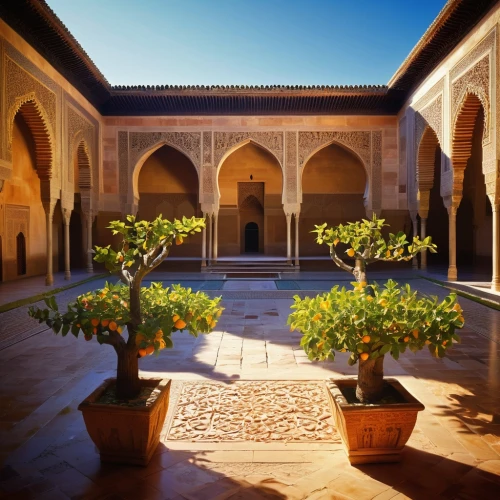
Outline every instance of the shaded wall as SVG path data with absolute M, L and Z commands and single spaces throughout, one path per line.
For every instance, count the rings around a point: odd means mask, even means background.
M 305 165 L 302 175 L 303 199 L 299 223 L 300 256 L 328 256 L 327 248 L 315 244 L 315 234 L 311 233 L 315 226 L 326 222 L 329 227 L 366 218 L 366 213 L 363 199 L 366 183 L 366 173 L 361 161 L 353 154 L 340 146 L 333 144 L 317 152 Z

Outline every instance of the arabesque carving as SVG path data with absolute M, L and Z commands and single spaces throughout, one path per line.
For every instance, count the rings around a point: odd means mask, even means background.
M 201 132 L 135 132 L 129 132 L 129 160 L 133 169 L 142 155 L 156 146 L 164 144 L 174 147 L 186 155 L 193 163 L 198 173 L 200 172 L 201 164 Z
M 84 140 L 89 172 L 84 175 L 89 177 L 89 184 L 88 189 L 92 188 L 92 179 L 93 175 L 91 170 L 92 160 L 92 152 L 94 148 L 94 143 L 95 131 L 94 126 L 71 106 L 68 105 L 67 109 L 68 111 L 67 117 L 68 123 L 68 161 L 69 165 L 73 164 L 74 155 L 77 154 L 79 158 L 79 164 L 81 164 L 80 159 L 84 160 L 79 149 L 81 142 Z M 72 184 L 74 180 L 74 172 L 71 166 L 68 170 L 68 181 Z M 80 173 L 80 184 L 82 181 L 82 177 Z
M 124 131 L 118 131 L 118 156 L 119 178 L 119 190 L 121 197 L 126 199 L 128 191 L 129 175 L 129 152 L 128 145 L 129 143 L 128 132 Z
M 316 132 L 300 131 L 298 136 L 299 162 L 300 168 L 303 168 L 305 163 L 314 152 L 334 142 L 338 143 L 345 146 L 355 152 L 362 160 L 369 173 L 371 163 L 370 146 L 370 132 L 358 131 L 349 132 L 331 131 Z
M 298 141 L 297 132 L 286 132 L 286 159 L 285 163 L 286 193 L 286 199 L 287 203 L 297 203 L 297 184 L 298 166 L 297 161 L 298 157 L 297 153 L 298 145 Z
M 484 110 L 484 120 L 483 143 L 489 142 L 490 138 L 490 74 L 490 66 L 489 55 L 486 55 L 459 78 L 452 83 L 451 101 L 452 107 L 452 122 L 454 130 L 461 107 L 466 98 L 467 94 L 472 94 L 478 97 Z
M 238 206 L 241 207 L 244 202 L 249 196 L 253 196 L 259 202 L 262 207 L 264 207 L 264 182 L 238 182 Z
M 12 205 L 6 205 L 5 208 L 6 233 L 7 237 L 6 242 L 6 257 L 12 259 L 16 259 L 16 238 L 19 233 L 22 232 L 26 239 L 27 245 L 29 245 L 29 230 L 30 208 L 29 206 Z
M 212 133 L 210 132 L 203 132 L 203 165 L 211 165 L 212 163 Z
M 225 154 L 232 148 L 245 141 L 250 140 L 270 151 L 276 158 L 283 167 L 283 132 L 216 132 L 214 133 L 214 166 L 220 167 L 220 163 Z
M 182 388 L 168 435 L 168 439 L 211 442 L 229 441 L 294 442 L 338 442 L 339 438 L 333 426 L 333 421 L 323 382 L 256 381 L 248 382 L 237 381 L 233 382 L 184 382 Z

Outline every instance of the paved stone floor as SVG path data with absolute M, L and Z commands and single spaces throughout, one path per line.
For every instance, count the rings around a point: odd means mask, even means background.
M 397 377 L 427 408 L 419 416 L 416 427 L 399 464 L 351 466 L 336 438 L 313 442 L 250 440 L 221 441 L 169 439 L 169 425 L 179 408 L 172 403 L 159 447 L 148 468 L 101 465 L 76 406 L 105 378 L 114 374 L 115 356 L 111 348 L 69 337 L 61 338 L 41 328 L 27 316 L 25 306 L 0 315 L 0 334 L 11 340 L 0 346 L 0 455 L 4 466 L 0 470 L 0 498 L 179 499 L 354 499 L 427 498 L 498 499 L 500 487 L 500 312 L 461 298 L 466 320 L 461 339 L 445 360 L 434 360 L 427 351 L 402 356 L 398 362 L 388 358 L 385 363 L 385 374 Z M 222 294 L 225 311 L 214 333 L 196 339 L 180 332 L 174 335 L 175 348 L 141 360 L 142 376 L 169 376 L 177 384 L 216 381 L 321 381 L 329 377 L 353 375 L 357 369 L 347 366 L 347 356 L 338 356 L 336 363 L 310 363 L 299 346 L 300 335 L 288 331 L 286 321 L 294 290 L 276 290 L 276 281 L 224 281 L 220 290 L 208 287 L 206 293 Z M 444 289 L 410 274 L 411 283 L 424 293 L 444 295 Z M 60 304 L 101 283 L 96 280 L 58 294 Z M 160 279 L 185 281 L 194 277 L 178 275 Z M 306 275 L 312 283 L 326 278 Z M 331 279 L 346 278 L 340 273 Z

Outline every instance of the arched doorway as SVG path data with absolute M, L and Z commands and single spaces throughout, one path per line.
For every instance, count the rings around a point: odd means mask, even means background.
M 218 188 L 220 194 L 218 220 L 218 256 L 235 256 L 246 253 L 245 236 L 246 225 L 251 222 L 257 223 L 258 229 L 258 252 L 266 255 L 281 256 L 286 256 L 286 219 L 283 211 L 282 198 L 283 183 L 281 165 L 273 154 L 258 144 L 249 141 L 234 150 L 223 162 L 218 173 Z
M 5 235 L 5 251 L 3 257 L 3 279 L 7 281 L 16 279 L 23 276 L 41 275 L 47 272 L 47 247 L 46 218 L 41 196 L 41 179 L 48 175 L 50 171 L 50 142 L 44 139 L 45 129 L 41 120 L 36 113 L 36 106 L 30 102 L 22 105 L 13 121 L 12 132 L 12 160 L 13 168 L 11 178 L 4 183 L 3 196 L 5 219 L 7 231 Z M 23 273 L 18 272 L 22 269 L 18 265 L 19 261 L 18 248 L 23 248 L 24 256 L 22 268 Z M 18 247 L 18 236 L 21 232 L 24 239 L 24 247 Z M 44 152 L 43 144 L 49 149 Z M 40 126 L 36 126 L 37 118 Z M 36 135 L 31 131 L 36 129 Z
M 244 242 L 244 249 L 245 253 L 259 253 L 259 228 L 257 223 L 253 222 L 250 222 L 245 225 Z
M 364 195 L 367 184 L 367 178 L 364 166 L 358 156 L 335 142 L 317 151 L 306 163 L 302 172 L 302 202 L 299 223 L 299 233 L 300 253 L 301 257 L 308 256 L 325 257 L 321 247 L 315 243 L 315 238 L 312 232 L 315 226 L 326 222 L 329 227 L 366 218 L 366 213 L 364 205 Z M 306 266 L 319 265 L 314 260 L 308 259 L 300 262 L 302 267 Z
M 186 217 L 201 216 L 199 204 L 199 184 L 197 171 L 190 159 L 178 150 L 168 145 L 163 145 L 152 153 L 143 163 L 138 176 L 138 184 L 139 204 L 137 216 L 138 220 L 152 220 L 161 214 L 165 218 L 171 220 Z M 172 246 L 169 256 L 171 260 L 167 259 L 166 264 L 179 266 L 177 259 L 185 260 L 183 267 L 188 266 L 187 262 L 199 269 L 200 262 L 202 237 L 200 232 L 195 235 L 191 235 L 182 246 Z
M 475 94 L 466 94 L 457 117 L 453 133 L 452 160 L 454 171 L 455 192 L 461 186 L 462 196 L 456 214 L 456 258 L 457 268 L 467 268 L 483 274 L 491 275 L 492 265 L 492 209 L 489 199 L 486 194 L 486 188 L 482 165 L 483 159 L 483 138 L 485 130 L 485 112 L 480 100 Z M 458 180 L 463 176 L 462 183 Z
M 27 270 L 26 259 L 26 240 L 24 235 L 21 231 L 16 238 L 16 251 L 17 275 L 22 276 L 26 275 Z

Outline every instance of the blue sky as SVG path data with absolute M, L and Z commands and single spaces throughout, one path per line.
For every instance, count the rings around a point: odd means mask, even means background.
M 287 85 L 386 84 L 444 5 L 446 0 L 225 0 L 46 0 L 49 5 L 69 29 L 112 85 L 192 84 Z

